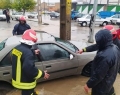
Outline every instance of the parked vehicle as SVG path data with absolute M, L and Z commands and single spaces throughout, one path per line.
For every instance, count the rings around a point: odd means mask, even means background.
M 31 12 L 27 14 L 28 18 L 38 18 L 38 13 L 36 12 Z
M 4 12 L 0 12 L 0 21 L 5 21 L 6 20 L 6 16 L 2 13 Z
M 46 10 L 41 12 L 43 13 L 41 14 L 49 14 L 52 13 Z
M 84 16 L 86 14 L 78 13 L 76 15 L 72 15 L 72 19 L 75 20 L 78 18 L 80 18 Z
M 80 18 L 76 18 L 78 19 L 75 21 L 79 22 L 77 23 L 84 27 L 89 25 L 90 23 L 91 16 L 89 15 L 90 14 L 86 15 Z M 100 17 L 97 15 L 96 16 L 95 25 L 104 26 L 110 23 L 110 20 L 106 19 L 104 19 Z
M 24 15 L 23 14 L 22 12 L 16 12 L 11 14 L 13 15 L 11 16 L 12 20 L 19 20 L 20 17 Z M 25 16 L 23 16 L 27 19 L 29 17 Z
M 71 19 L 74 20 L 74 17 L 79 14 L 77 11 L 71 11 Z
M 58 78 L 73 75 L 80 75 L 78 74 L 86 75 L 86 76 L 90 75 L 90 71 L 89 70 L 91 65 L 91 61 L 92 61 L 95 55 L 95 52 L 79 54 L 77 52 L 78 50 L 83 48 L 83 47 L 87 46 L 87 43 L 83 42 L 73 41 L 68 41 L 62 40 L 47 33 L 42 31 L 38 31 L 37 34 L 38 39 L 37 44 L 37 45 L 40 50 L 40 55 L 36 56 L 35 57 L 36 66 L 40 69 L 44 71 L 45 70 L 47 70 L 50 75 L 51 75 L 49 80 Z M 20 44 L 19 40 L 21 39 L 21 36 L 19 36 L 15 35 L 17 36 L 12 36 L 6 39 L 0 43 L 0 84 L 9 83 L 11 83 L 12 77 L 12 70 L 11 54 L 11 50 L 16 46 Z M 43 78 L 41 79 L 39 79 L 38 82 L 45 81 Z M 7 85 L 0 85 L 1 86 L 3 87 Z M 4 90 L 8 90 L 6 88 Z
M 116 14 L 118 12 L 106 11 L 103 11 L 99 12 L 99 15 L 100 17 L 106 19 L 104 18 L 110 17 Z
M 54 12 L 50 13 L 50 15 L 51 19 L 53 17 L 57 18 L 61 15 L 59 14 L 61 13 Z
M 112 24 L 116 24 L 117 21 L 120 20 L 120 14 L 116 14 L 110 17 L 105 18 L 108 19 L 110 20 Z

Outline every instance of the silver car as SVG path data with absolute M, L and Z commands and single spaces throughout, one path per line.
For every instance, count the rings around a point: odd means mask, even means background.
M 95 55 L 95 52 L 90 53 L 78 54 L 77 52 L 79 49 L 84 47 L 88 45 L 87 44 L 83 42 L 71 41 L 65 41 L 51 35 L 45 32 L 39 31 L 37 31 L 37 35 L 38 39 L 37 43 L 38 47 L 40 50 L 40 55 L 36 56 L 35 57 L 36 66 L 40 69 L 44 71 L 45 70 L 47 70 L 50 75 L 50 77 L 48 80 L 73 75 L 78 75 L 82 74 L 88 76 L 90 75 L 90 72 L 91 62 L 93 59 Z M 11 84 L 12 75 L 11 64 L 12 66 L 11 55 L 11 50 L 16 46 L 20 44 L 19 40 L 21 39 L 21 36 L 13 36 L 6 39 L 0 43 L 0 84 L 4 84 L 2 85 L 0 85 L 0 89 L 8 90 L 7 87 L 9 87 L 5 85 L 9 84 L 7 83 Z M 37 81 L 39 82 L 44 81 L 46 81 L 42 78 Z

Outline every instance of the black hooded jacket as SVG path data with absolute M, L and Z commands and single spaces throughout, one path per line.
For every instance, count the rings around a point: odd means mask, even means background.
M 118 70 L 119 66 L 119 62 L 120 54 L 119 48 L 115 45 L 113 44 L 112 40 L 112 36 L 110 32 L 111 31 L 104 29 L 106 30 L 101 30 L 97 33 L 95 37 L 98 49 L 98 51 L 93 61 L 92 66 L 92 74 L 90 78 L 87 83 L 87 86 L 90 88 L 92 88 L 92 95 L 107 95 L 107 93 L 109 93 L 112 88 L 117 75 Z

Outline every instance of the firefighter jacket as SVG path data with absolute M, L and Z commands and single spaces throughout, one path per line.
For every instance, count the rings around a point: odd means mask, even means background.
M 13 31 L 13 35 L 22 35 L 27 29 L 31 29 L 31 27 L 27 24 L 26 23 L 26 22 L 23 24 L 20 23 L 15 25 Z
M 22 89 L 32 89 L 36 87 L 36 80 L 41 77 L 44 76 L 44 72 L 40 70 L 35 67 L 35 62 L 34 55 L 31 49 L 31 46 L 29 46 L 25 44 L 21 44 L 17 46 L 12 50 L 12 84 L 15 88 Z

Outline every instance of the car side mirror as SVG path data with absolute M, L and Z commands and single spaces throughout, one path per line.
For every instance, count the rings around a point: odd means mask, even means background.
M 70 60 L 72 60 L 74 56 L 71 54 L 70 55 Z

